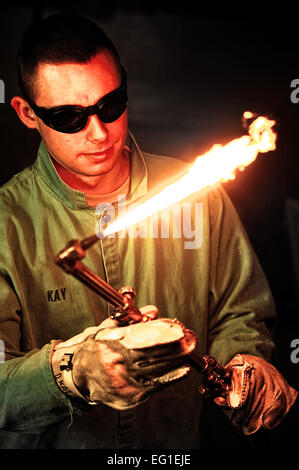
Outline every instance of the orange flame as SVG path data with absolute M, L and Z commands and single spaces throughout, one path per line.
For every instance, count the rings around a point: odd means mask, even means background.
M 136 207 L 123 216 L 113 222 L 104 229 L 104 236 L 111 235 L 139 222 L 169 206 L 203 189 L 218 183 L 234 179 L 237 169 L 242 171 L 256 159 L 259 153 L 265 153 L 275 149 L 276 135 L 271 128 L 275 125 L 275 121 L 271 121 L 261 115 L 251 124 L 248 130 L 249 134 L 233 140 L 224 146 L 220 145 L 214 145 L 208 152 L 201 156 L 197 157 L 187 174 L 174 183 L 170 184 L 157 194 L 142 204 Z

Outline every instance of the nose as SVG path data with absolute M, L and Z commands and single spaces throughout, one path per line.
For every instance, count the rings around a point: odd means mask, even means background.
M 87 125 L 86 132 L 86 137 L 88 141 L 93 142 L 98 142 L 105 141 L 108 135 L 108 131 L 104 123 L 101 122 L 97 115 L 91 115 L 89 118 Z

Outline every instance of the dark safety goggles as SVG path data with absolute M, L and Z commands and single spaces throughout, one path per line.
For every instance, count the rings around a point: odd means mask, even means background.
M 128 102 L 127 91 L 127 74 L 124 68 L 122 68 L 122 75 L 120 87 L 103 96 L 96 104 L 86 107 L 75 105 L 66 105 L 49 108 L 40 107 L 26 99 L 38 117 L 40 117 L 45 124 L 58 132 L 67 133 L 75 133 L 81 131 L 86 126 L 89 116 L 96 114 L 102 123 L 110 123 L 115 121 L 123 114 L 127 107 Z

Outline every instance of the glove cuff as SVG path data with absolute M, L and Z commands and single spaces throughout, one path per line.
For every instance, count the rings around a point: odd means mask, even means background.
M 227 406 L 232 409 L 238 409 L 244 405 L 248 397 L 249 389 L 250 378 L 254 369 L 254 365 L 246 360 L 246 356 L 238 354 L 229 362 L 229 368 L 230 370 L 234 369 L 234 375 L 232 375 L 231 385 L 231 389 L 226 398 L 227 402 Z
M 60 389 L 66 394 L 75 398 L 81 398 L 86 402 L 91 405 L 96 405 L 99 403 L 90 401 L 83 396 L 78 389 L 75 384 L 73 380 L 72 372 L 73 366 L 72 360 L 74 353 L 77 348 L 77 344 L 72 346 L 59 349 L 56 349 L 57 345 L 61 343 L 60 341 L 56 341 L 53 349 L 52 358 L 52 371 L 57 384 Z

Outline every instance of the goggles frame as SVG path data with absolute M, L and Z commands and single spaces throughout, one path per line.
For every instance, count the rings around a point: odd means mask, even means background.
M 29 99 L 27 98 L 28 103 L 38 117 L 49 127 L 59 132 L 66 133 L 76 133 L 84 129 L 88 121 L 89 116 L 97 114 L 102 123 L 110 123 L 116 121 L 124 112 L 127 107 L 128 102 L 127 89 L 127 71 L 122 66 L 121 83 L 119 87 L 100 98 L 98 102 L 92 105 L 86 107 L 78 105 L 64 105 L 48 108 L 38 106 Z M 70 122 L 63 123 L 59 125 L 58 121 L 59 117 L 63 117 L 63 112 L 70 114 Z M 109 102 L 112 103 L 114 98 L 119 109 L 116 108 L 116 112 L 109 115 Z M 71 119 L 71 113 L 74 113 L 73 119 Z M 105 106 L 108 107 L 105 115 Z

